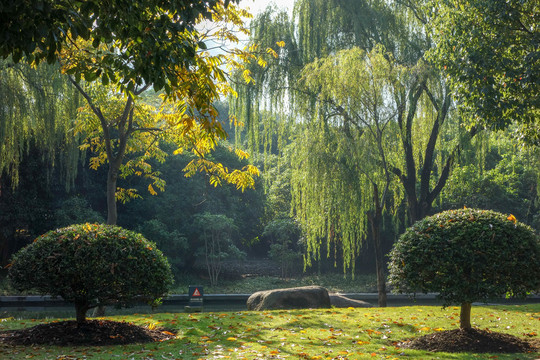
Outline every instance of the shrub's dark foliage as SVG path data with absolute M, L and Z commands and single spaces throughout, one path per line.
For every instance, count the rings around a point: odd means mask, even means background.
M 398 292 L 414 293 L 419 292 L 438 292 L 446 305 L 458 303 L 471 303 L 477 301 L 484 301 L 509 294 L 520 297 L 540 289 L 540 241 L 531 228 L 517 221 L 514 217 L 491 211 L 472 209 L 461 209 L 442 212 L 417 222 L 404 233 L 395 244 L 390 254 L 390 282 Z
M 148 241 L 141 235 L 117 226 L 92 224 L 82 224 L 67 227 L 51 231 L 39 237 L 32 243 L 14 255 L 9 272 L 9 276 L 15 288 L 19 290 L 29 290 L 61 297 L 67 301 L 73 302 L 78 310 L 85 312 L 90 308 L 100 305 L 128 306 L 136 300 L 143 300 L 156 306 L 172 284 L 173 280 L 168 261 L 152 242 Z

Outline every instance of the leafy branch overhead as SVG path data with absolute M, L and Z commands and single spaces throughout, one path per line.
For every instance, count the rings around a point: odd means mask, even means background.
M 14 62 L 18 62 L 24 57 L 28 62 L 38 63 L 44 60 L 51 64 L 57 62 L 61 51 L 81 40 L 88 41 L 101 59 L 98 63 L 82 62 L 72 69 L 70 73 L 83 77 L 88 81 L 92 81 L 100 77 L 104 83 L 113 82 L 119 84 L 124 90 L 131 91 L 142 84 L 152 84 L 157 91 L 164 88 L 169 92 L 177 83 L 177 67 L 186 68 L 190 67 L 198 49 L 207 47 L 195 31 L 195 24 L 201 19 L 211 19 L 219 9 L 239 1 L 221 0 L 200 1 L 196 0 L 176 0 L 170 1 L 148 0 L 125 1 L 117 0 L 103 2 L 98 0 L 82 1 L 54 0 L 12 2 L 8 5 L 4 4 L 0 9 L 0 16 L 3 20 L 3 29 L 0 35 L 0 54 L 4 59 L 11 55 Z
M 148 191 L 152 194 L 164 190 L 165 184 L 158 172 L 152 169 L 150 158 L 163 162 L 166 155 L 160 148 L 160 144 L 175 144 L 177 154 L 189 150 L 197 157 L 184 169 L 189 176 L 199 171 L 208 172 L 212 185 L 217 185 L 224 181 L 235 185 L 240 189 L 254 186 L 254 176 L 258 176 L 258 170 L 254 166 L 248 165 L 241 169 L 228 169 L 207 156 L 227 134 L 218 120 L 218 110 L 212 105 L 223 97 L 236 95 L 228 83 L 228 71 L 245 68 L 244 62 L 257 58 L 246 50 L 235 50 L 228 53 L 217 53 L 207 50 L 205 43 L 216 43 L 229 42 L 232 48 L 237 41 L 236 32 L 248 33 L 243 21 L 250 13 L 218 0 L 208 12 L 207 16 L 197 16 L 192 20 L 193 24 L 206 25 L 208 29 L 196 29 L 192 26 L 184 26 L 183 30 L 174 32 L 163 25 L 154 30 L 165 32 L 165 39 L 157 38 L 156 48 L 140 54 L 146 40 L 129 33 L 113 34 L 111 39 L 91 40 L 80 36 L 62 44 L 55 53 L 63 74 L 67 75 L 70 81 L 86 101 L 86 106 L 80 108 L 76 132 L 85 136 L 86 140 L 81 149 L 94 152 L 89 165 L 95 169 L 104 164 L 108 164 L 107 186 L 108 224 L 116 224 L 116 200 L 124 202 L 134 197 L 139 197 L 136 190 L 117 187 L 117 180 L 132 175 L 143 176 L 150 180 Z M 139 57 L 151 58 L 155 52 L 164 49 L 176 58 L 160 58 L 150 63 L 139 64 Z M 178 20 L 174 12 L 167 13 L 167 17 L 162 14 L 159 20 L 173 23 Z M 193 45 L 193 52 L 179 52 L 178 47 Z M 145 24 L 145 32 L 150 36 L 154 32 L 153 25 Z M 152 105 L 144 103 L 149 96 L 159 99 Z M 161 14 L 162 8 L 151 8 L 157 14 Z M 247 154 L 236 151 L 239 157 L 246 158 Z M 37 62 L 36 57 L 28 56 L 28 60 Z M 143 66 L 137 74 L 133 73 L 139 66 Z M 207 18 L 212 22 L 201 24 Z M 164 88 L 164 93 L 155 91 Z
M 512 121 L 527 125 L 533 125 L 531 138 L 537 142 L 538 136 L 535 124 L 538 118 L 540 105 L 540 54 L 538 46 L 540 37 L 540 11 L 537 1 L 503 0 L 451 1 L 427 1 L 429 27 L 436 45 L 429 54 L 429 58 L 446 73 L 463 109 L 472 115 L 472 121 L 491 128 L 500 129 L 507 127 Z

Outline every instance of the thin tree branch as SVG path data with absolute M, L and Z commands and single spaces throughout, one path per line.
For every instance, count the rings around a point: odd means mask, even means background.
M 104 136 L 105 147 L 108 160 L 112 160 L 113 158 L 112 147 L 110 133 L 108 124 L 99 107 L 94 104 L 91 98 L 88 94 L 80 85 L 75 79 L 68 75 L 69 80 L 76 88 L 82 96 L 83 96 L 94 113 L 98 118 L 101 124 Z

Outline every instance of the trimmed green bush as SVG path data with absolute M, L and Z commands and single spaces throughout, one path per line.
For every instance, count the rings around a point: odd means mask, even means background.
M 28 290 L 60 297 L 75 304 L 78 322 L 85 322 L 88 309 L 102 305 L 114 305 L 118 307 L 127 307 L 135 301 L 145 301 L 152 305 L 157 305 L 173 283 L 173 278 L 168 261 L 152 242 L 148 241 L 141 235 L 117 226 L 93 224 L 82 224 L 67 227 L 51 231 L 39 237 L 32 243 L 14 255 L 9 270 L 9 277 L 15 288 L 21 291 Z
M 394 245 L 391 254 L 389 281 L 399 293 L 437 292 L 446 305 L 461 304 L 461 328 L 470 328 L 470 304 L 476 301 L 485 301 L 507 295 L 523 297 L 530 292 L 540 290 L 540 243 L 538 237 L 531 228 L 517 221 L 514 217 L 491 211 L 474 209 L 462 209 L 442 212 L 419 221 L 405 231 Z

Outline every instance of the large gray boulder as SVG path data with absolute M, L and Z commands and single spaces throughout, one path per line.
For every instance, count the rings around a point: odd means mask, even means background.
M 262 310 L 285 309 L 323 308 L 330 308 L 331 304 L 329 295 L 327 289 L 319 286 L 308 286 L 285 289 L 279 289 L 256 292 L 249 297 L 247 301 L 247 306 L 248 310 L 253 310 L 258 311 Z
M 329 297 L 330 297 L 331 305 L 338 308 L 342 308 L 355 307 L 353 308 L 362 307 L 362 308 L 369 307 L 373 307 L 373 305 L 367 302 L 359 300 L 352 299 L 339 294 L 330 294 Z

